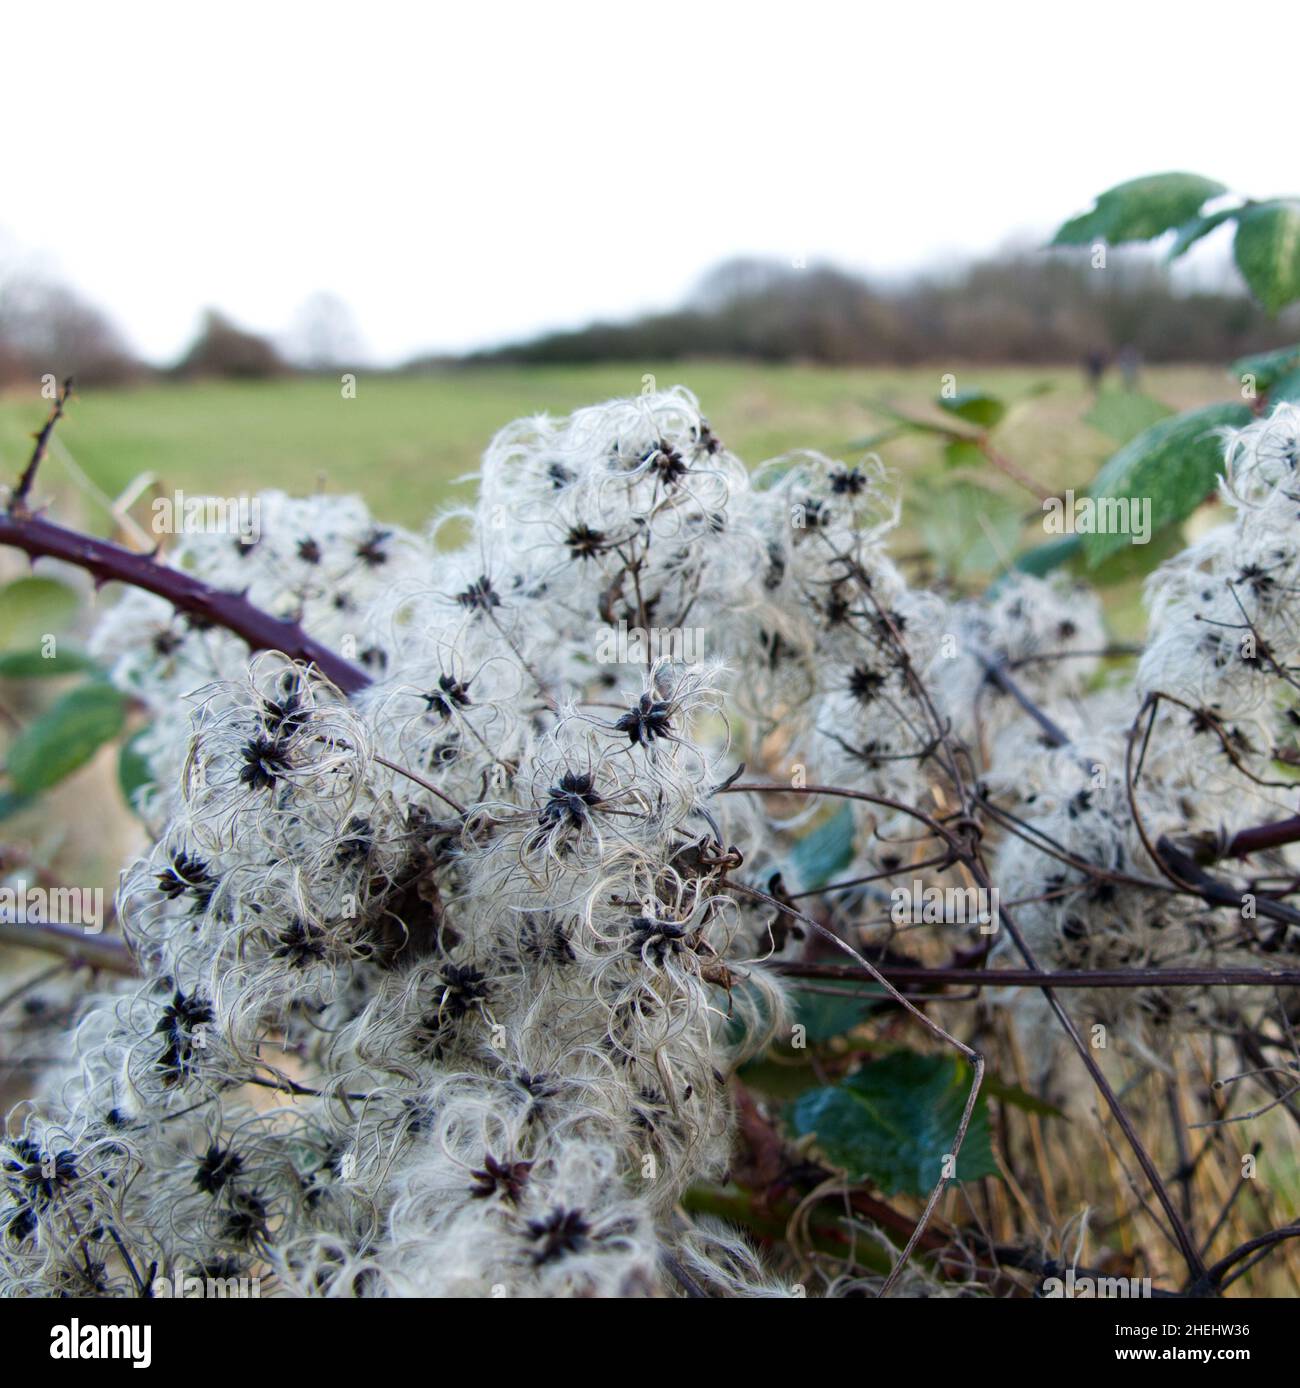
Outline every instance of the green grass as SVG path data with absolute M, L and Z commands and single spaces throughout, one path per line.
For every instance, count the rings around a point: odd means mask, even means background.
M 75 401 L 58 433 L 59 445 L 104 493 L 114 498 L 145 473 L 165 488 L 226 495 L 273 486 L 300 493 L 318 488 L 362 493 L 380 518 L 417 527 L 443 501 L 472 495 L 472 487 L 453 484 L 473 469 L 493 432 L 517 416 L 543 411 L 558 413 L 614 396 L 639 393 L 646 372 L 662 387 L 681 382 L 695 391 L 718 434 L 750 464 L 799 446 L 845 455 L 847 443 L 877 430 L 886 422 L 870 408 L 872 400 L 925 411 L 938 393 L 942 368 L 867 370 L 699 362 L 637 368 L 626 364 L 567 368 L 476 368 L 407 379 L 361 374 L 355 399 L 344 399 L 336 381 L 315 379 L 259 384 L 206 383 L 87 393 Z M 1088 402 L 1080 374 L 1072 369 L 974 368 L 956 370 L 959 389 L 981 387 L 1013 398 L 1044 381 L 1053 391 L 1029 402 L 999 433 L 1002 449 L 1047 484 L 1084 486 L 1110 451 L 1107 439 L 1079 422 Z M 0 398 L 0 476 L 17 476 L 48 405 L 31 395 Z M 1143 387 L 1176 409 L 1225 397 L 1228 383 L 1220 373 L 1204 368 L 1162 368 L 1149 371 Z M 89 500 L 79 504 L 66 458 L 56 447 L 40 489 L 58 497 L 61 516 L 103 532 L 108 522 L 103 507 Z M 880 452 L 907 480 L 920 468 L 933 472 L 934 446 L 911 440 L 886 445 Z

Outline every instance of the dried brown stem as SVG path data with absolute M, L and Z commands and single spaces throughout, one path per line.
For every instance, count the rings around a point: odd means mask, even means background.
M 138 973 L 135 961 L 124 941 L 116 937 L 88 935 L 76 927 L 50 922 L 23 924 L 0 922 L 0 943 L 57 954 L 73 964 L 79 964 L 113 973 L 129 976 Z
M 1158 986 L 1177 987 L 1267 987 L 1300 985 L 1300 969 L 1257 969 L 1235 968 L 1209 969 L 1150 968 L 1048 971 L 1010 968 L 978 970 L 953 967 L 901 966 L 881 963 L 878 971 L 895 984 L 918 982 L 978 988 L 1008 986 L 1121 989 Z M 770 971 L 792 977 L 870 982 L 874 976 L 854 967 L 814 962 L 778 961 L 766 966 Z

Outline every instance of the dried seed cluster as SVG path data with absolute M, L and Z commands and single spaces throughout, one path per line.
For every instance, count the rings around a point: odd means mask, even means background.
M 1137 709 L 1160 692 L 1137 793 L 1145 835 L 1218 826 L 1223 802 L 1275 807 L 1266 768 L 1295 729 L 1296 412 L 1285 407 L 1231 441 L 1224 489 L 1236 517 L 1152 580 L 1153 637 L 1133 687 L 1094 686 L 1104 634 L 1096 599 L 1054 582 L 1009 578 L 982 604 L 911 589 L 884 550 L 898 507 L 882 470 L 801 454 L 749 472 L 713 435 L 690 394 L 680 389 L 510 426 L 486 450 L 477 506 L 440 516 L 425 535 L 378 527 L 355 499 L 264 495 L 259 542 L 189 535 L 173 561 L 275 613 L 367 668 L 375 683 L 349 702 L 308 670 L 176 617 L 163 600 L 132 592 L 104 616 L 96 646 L 153 718 L 144 746 L 157 782 L 142 802 L 154 848 L 123 875 L 120 918 L 147 978 L 88 1000 L 70 1062 L 49 1075 L 39 1106 L 15 1115 L 0 1153 L 0 1287 L 11 1293 L 134 1293 L 153 1267 L 267 1276 L 298 1295 L 622 1295 L 673 1289 L 668 1263 L 725 1292 L 781 1293 L 739 1237 L 678 1211 L 687 1185 L 726 1173 L 733 1138 L 726 1075 L 785 1024 L 782 988 L 764 964 L 799 936 L 755 890 L 792 871 L 789 849 L 815 801 L 721 793 L 741 761 L 789 784 L 837 784 L 931 810 L 936 769 L 960 747 L 987 798 L 1033 829 L 994 849 L 995 875 L 1049 967 L 1222 955 L 1252 944 L 1218 939 L 1195 900 L 1103 881 L 1071 862 L 1155 875 L 1131 809 L 1124 758 Z M 855 873 L 897 869 L 918 832 L 908 817 L 855 802 Z M 1049 749 L 1023 708 L 987 683 L 989 661 L 1007 667 L 1071 737 Z M 864 895 L 828 898 L 827 920 L 851 931 Z M 1259 639 L 1251 660 L 1226 654 L 1246 628 Z M 452 521 L 470 529 L 461 549 L 438 547 Z

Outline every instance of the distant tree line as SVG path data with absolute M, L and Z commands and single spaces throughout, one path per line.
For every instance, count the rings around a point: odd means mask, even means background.
M 1159 262 L 1112 251 L 1106 269 L 1093 269 L 1087 259 L 1031 252 L 978 261 L 945 278 L 920 276 L 891 288 L 827 265 L 798 269 L 777 261 L 735 260 L 712 271 L 682 308 L 621 323 L 600 323 L 474 354 L 469 360 L 543 364 L 713 356 L 836 364 L 903 365 L 940 359 L 993 363 L 1067 362 L 1128 349 L 1151 361 L 1216 362 L 1295 340 L 1296 314 L 1274 320 L 1235 289 L 1179 293 Z
M 60 379 L 73 374 L 82 385 L 109 386 L 124 384 L 145 372 L 110 319 L 67 287 L 42 278 L 12 278 L 0 283 L 0 388 L 37 381 L 49 373 Z
M 988 363 L 1094 362 L 1124 352 L 1153 361 L 1217 362 L 1294 341 L 1300 328 L 1296 310 L 1272 320 L 1245 295 L 1231 288 L 1179 293 L 1159 261 L 1112 251 L 1106 269 L 1093 269 L 1087 258 L 1038 252 L 1008 254 L 969 265 L 947 276 L 918 276 L 890 286 L 826 265 L 797 269 L 785 263 L 750 259 L 729 260 L 709 273 L 681 308 L 619 323 L 598 323 L 456 358 L 427 356 L 407 363 L 407 371 L 470 363 L 556 364 L 720 357 L 846 365 L 906 365 L 937 360 Z M 345 369 L 357 365 L 358 339 L 346 306 L 331 295 L 317 294 L 304 304 L 287 336 L 279 343 L 239 327 L 218 310 L 207 309 L 192 343 L 172 367 L 161 372 L 139 361 L 109 317 L 62 284 L 31 277 L 0 280 L 0 388 L 73 374 L 82 386 L 112 386 L 147 377 L 269 379 L 291 372 Z
M 141 361 L 107 315 L 66 286 L 39 276 L 15 276 L 0 280 L 0 389 L 35 382 L 50 374 L 59 381 L 73 376 L 81 387 L 111 387 L 149 378 L 265 380 L 298 370 L 321 371 L 356 365 L 360 345 L 345 305 L 331 295 L 316 294 L 303 305 L 281 344 L 242 328 L 217 309 L 205 309 L 195 337 L 174 365 L 161 371 Z

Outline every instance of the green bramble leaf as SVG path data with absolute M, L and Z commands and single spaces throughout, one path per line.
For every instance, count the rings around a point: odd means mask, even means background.
M 91 760 L 101 746 L 121 734 L 126 715 L 126 698 L 105 681 L 91 681 L 68 692 L 17 737 L 8 751 L 7 768 L 14 792 L 27 797 L 51 787 Z
M 1242 427 L 1253 417 L 1245 404 L 1227 403 L 1202 407 L 1155 423 L 1127 443 L 1107 461 L 1087 492 L 1094 500 L 1115 499 L 1139 503 L 1150 501 L 1151 537 L 1187 517 L 1213 490 L 1222 469 L 1223 445 L 1219 430 Z M 1130 534 L 1111 530 L 1083 534 L 1082 541 L 1089 568 L 1095 568 L 1108 556 L 1131 542 Z
M 871 1180 L 886 1196 L 902 1192 L 925 1195 L 942 1175 L 944 1158 L 951 1153 L 971 1083 L 971 1070 L 954 1057 L 921 1055 L 901 1050 L 867 1064 L 837 1086 L 804 1092 L 791 1107 L 790 1122 L 796 1136 L 815 1135 L 815 1145 L 829 1162 L 855 1180 Z M 981 1093 L 956 1165 L 955 1179 L 970 1180 L 999 1173 L 991 1146 L 986 1101 Z
M 1243 357 L 1232 363 L 1229 373 L 1244 384 L 1246 377 L 1250 378 L 1256 391 L 1261 393 L 1271 390 L 1275 383 L 1300 366 L 1300 343 L 1266 352 Z
M 1191 221 L 1207 201 L 1228 191 L 1223 185 L 1195 174 L 1175 172 L 1139 178 L 1113 187 L 1097 197 L 1093 209 L 1064 223 L 1053 238 L 1052 245 L 1079 245 L 1102 241 L 1112 244 L 1151 239 Z
M 1241 210 L 1239 207 L 1230 207 L 1207 215 L 1203 213 L 1193 218 L 1179 228 L 1173 245 L 1168 254 L 1168 260 L 1172 262 L 1187 252 L 1192 246 L 1226 222 L 1237 217 Z
M 991 430 L 1003 419 L 1007 411 L 1007 406 L 1000 398 L 981 390 L 961 391 L 950 397 L 940 396 L 937 402 L 941 408 L 984 431 Z
M 1241 214 L 1234 244 L 1234 258 L 1253 295 L 1268 312 L 1273 314 L 1300 298 L 1300 201 L 1279 201 L 1251 207 Z

